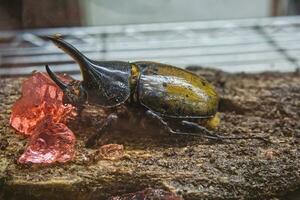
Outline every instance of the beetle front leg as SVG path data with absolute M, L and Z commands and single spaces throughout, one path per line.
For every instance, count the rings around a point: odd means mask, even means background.
M 170 134 L 183 135 L 197 136 L 201 136 L 201 137 L 214 140 L 218 140 L 219 141 L 223 139 L 219 137 L 220 136 L 214 134 L 208 130 L 203 127 L 202 131 L 203 131 L 204 134 L 200 134 L 185 132 L 177 131 L 173 130 L 163 118 L 152 111 L 150 110 L 146 111 L 146 113 L 147 115 L 152 117 L 153 118 L 158 120 Z
M 82 122 L 82 115 L 84 108 L 84 106 L 82 105 L 80 105 L 76 107 L 77 116 L 80 122 Z
M 98 130 L 97 132 L 90 136 L 86 142 L 86 147 L 93 147 L 97 142 L 100 137 L 109 129 L 114 125 L 118 118 L 118 117 L 115 113 L 111 113 L 106 119 L 103 124 Z

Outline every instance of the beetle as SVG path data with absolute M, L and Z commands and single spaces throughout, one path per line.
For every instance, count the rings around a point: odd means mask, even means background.
M 219 135 L 210 130 L 215 128 L 220 121 L 218 112 L 219 96 L 214 87 L 204 78 L 186 70 L 171 65 L 147 61 L 128 62 L 118 61 L 95 61 L 88 58 L 73 46 L 58 36 L 48 36 L 47 38 L 69 55 L 79 64 L 83 80 L 81 81 L 74 81 L 67 84 L 60 80 L 56 74 L 51 71 L 48 65 L 46 65 L 46 71 L 53 81 L 63 90 L 66 102 L 78 107 L 87 103 L 107 108 L 113 109 L 124 105 L 133 115 L 146 116 L 155 120 L 163 126 L 167 132 L 171 134 L 200 136 L 206 138 L 215 140 L 230 139 L 248 139 L 249 137 L 228 137 Z M 98 133 L 90 137 L 87 142 L 87 146 L 92 146 L 102 133 L 112 127 L 119 118 L 117 112 L 112 112 L 108 117 Z M 174 123 L 181 128 L 175 129 L 169 125 Z M 259 137 L 251 137 L 259 139 Z

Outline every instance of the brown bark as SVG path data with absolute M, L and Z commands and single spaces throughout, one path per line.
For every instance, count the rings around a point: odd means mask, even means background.
M 90 108 L 83 111 L 83 123 L 74 121 L 69 124 L 77 135 L 77 153 L 74 161 L 67 164 L 52 166 L 22 166 L 16 163 L 18 158 L 24 149 L 25 141 L 8 125 L 11 106 L 19 96 L 21 78 L 17 79 L 7 78 L 0 80 L 0 143 L 0 172 L 1 194 L 4 199 L 105 199 L 111 196 L 138 191 L 149 187 L 166 189 L 181 194 L 186 199 L 264 199 L 283 195 L 300 187 L 300 160 L 299 155 L 300 119 L 300 73 L 266 73 L 257 75 L 237 74 L 232 75 L 203 69 L 201 73 L 216 85 L 223 99 L 220 107 L 222 120 L 217 132 L 224 135 L 237 136 L 268 136 L 273 144 L 267 144 L 257 140 L 245 140 L 216 143 L 194 137 L 184 137 L 164 135 L 160 132 L 146 135 L 141 131 L 132 133 L 128 132 L 107 133 L 102 140 L 106 143 L 115 143 L 124 145 L 125 155 L 121 160 L 105 160 L 98 156 L 99 150 L 85 148 L 83 142 L 88 134 L 93 133 L 100 120 L 96 109 Z

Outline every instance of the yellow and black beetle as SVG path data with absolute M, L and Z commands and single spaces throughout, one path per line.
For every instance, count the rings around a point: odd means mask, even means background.
M 199 135 L 206 138 L 218 140 L 225 139 L 247 139 L 250 137 L 226 137 L 218 135 L 207 129 L 215 128 L 219 124 L 219 119 L 217 111 L 219 102 L 219 97 L 214 87 L 203 78 L 188 71 L 169 65 L 159 63 L 143 61 L 133 62 L 111 61 L 102 61 L 100 62 L 91 60 L 85 56 L 73 46 L 57 36 L 49 36 L 48 38 L 56 45 L 71 56 L 80 65 L 81 73 L 83 77 L 83 81 L 75 81 L 68 84 L 63 83 L 46 65 L 46 70 L 52 79 L 64 92 L 67 102 L 79 107 L 85 103 L 94 104 L 108 108 L 114 108 L 125 104 L 128 109 L 143 111 L 144 115 L 155 119 L 164 126 L 167 131 L 172 134 L 195 135 Z M 114 113 L 108 116 L 107 121 L 102 128 L 100 132 L 106 130 L 119 117 Z M 183 131 L 178 129 L 174 130 L 169 125 L 170 120 L 172 122 L 179 122 L 182 127 L 189 131 Z M 88 145 L 93 144 L 96 137 L 95 136 L 88 139 Z M 199 124 L 199 120 L 205 121 L 204 126 Z

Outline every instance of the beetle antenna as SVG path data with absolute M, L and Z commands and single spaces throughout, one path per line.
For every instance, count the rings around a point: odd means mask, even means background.
M 59 79 L 57 75 L 51 71 L 48 65 L 45 65 L 46 70 L 51 79 L 63 90 L 66 90 L 67 89 L 67 85 Z

